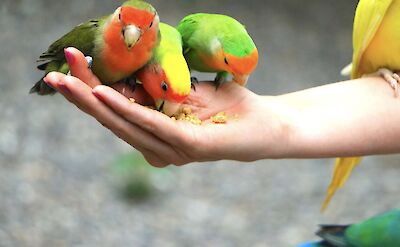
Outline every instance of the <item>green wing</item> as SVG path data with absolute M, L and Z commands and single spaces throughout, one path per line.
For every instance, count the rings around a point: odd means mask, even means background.
M 355 246 L 372 247 L 378 246 L 385 247 L 396 247 L 400 246 L 400 209 L 395 209 L 385 213 L 371 218 L 367 220 L 357 224 L 351 225 L 346 231 L 345 235 L 348 242 Z
M 210 67 L 202 61 L 201 55 L 207 54 L 211 55 L 213 53 L 214 49 L 212 40 L 216 38 L 215 30 L 211 28 L 212 26 L 213 18 L 208 18 L 212 15 L 201 13 L 193 14 L 187 16 L 181 21 L 177 27 L 178 31 L 181 33 L 183 45 L 183 52 L 186 60 L 190 69 L 205 72 L 216 72 L 214 68 Z
M 194 34 L 198 29 L 199 22 L 196 20 L 204 15 L 202 13 L 198 13 L 196 14 L 192 14 L 187 16 L 178 24 L 177 29 L 180 33 L 182 37 L 183 43 L 183 53 L 186 54 L 190 51 L 191 43 L 197 41 L 192 37 L 196 36 Z
M 321 237 L 327 244 L 327 246 L 338 247 L 400 247 L 400 209 L 395 209 L 376 216 L 356 224 L 348 225 L 321 225 L 317 235 Z M 310 244 L 305 244 L 300 247 L 313 247 L 316 245 Z
M 180 22 L 177 28 L 182 35 L 184 50 L 184 54 L 188 54 L 192 48 L 200 52 L 214 52 L 214 45 L 222 45 L 225 52 L 238 57 L 243 57 L 248 55 L 253 52 L 256 47 L 253 41 L 242 24 L 235 19 L 229 16 L 217 14 L 196 13 L 198 14 L 193 14 L 186 17 Z M 219 41 L 219 43 L 213 41 L 215 40 Z
M 56 63 L 60 69 L 66 61 L 64 54 L 64 48 L 70 47 L 74 47 L 82 51 L 85 55 L 92 56 L 95 43 L 94 41 L 100 25 L 101 19 L 93 19 L 79 25 L 59 39 L 52 44 L 50 46 L 47 51 L 43 52 L 37 61 L 42 63 L 37 68 L 41 70 L 45 70 L 48 72 L 53 71 L 55 66 L 51 66 L 51 63 Z M 53 67 L 51 71 L 49 67 Z
M 93 57 L 96 36 L 101 29 L 100 26 L 104 23 L 105 17 L 104 18 L 90 20 L 77 26 L 69 32 L 49 46 L 48 50 L 42 53 L 37 61 L 41 64 L 36 67 L 40 70 L 44 70 L 47 73 L 53 71 L 57 71 L 65 74 L 68 73 L 69 69 L 64 53 L 64 48 L 70 47 L 74 47 L 82 51 L 85 55 Z M 43 77 L 30 89 L 30 93 L 37 93 L 40 95 L 54 94 L 56 91 L 44 82 Z

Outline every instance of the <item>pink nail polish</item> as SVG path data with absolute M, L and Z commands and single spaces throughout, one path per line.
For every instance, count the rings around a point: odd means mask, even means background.
M 103 97 L 96 91 L 92 90 L 93 95 L 101 101 L 103 101 Z
M 54 88 L 53 81 L 46 75 L 43 79 L 44 82 L 49 86 L 53 88 Z
M 67 61 L 69 65 L 73 65 L 75 63 L 75 59 L 74 55 L 70 50 L 69 52 L 68 48 L 65 48 L 64 51 L 65 56 Z
M 50 84 L 49 83 L 46 75 L 43 79 L 43 80 L 46 84 Z
M 58 85 L 58 89 L 64 94 L 68 94 L 70 95 L 71 93 L 70 89 L 63 83 L 61 83 Z

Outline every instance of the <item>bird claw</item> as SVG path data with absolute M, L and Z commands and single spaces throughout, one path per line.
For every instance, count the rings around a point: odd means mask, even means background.
M 215 90 L 217 91 L 221 84 L 225 82 L 226 82 L 228 74 L 227 72 L 220 72 L 219 74 L 218 72 L 214 80 Z
M 378 74 L 384 78 L 390 85 L 394 90 L 395 96 L 396 97 L 400 96 L 399 95 L 399 91 L 400 77 L 397 73 L 395 73 L 388 69 L 383 68 L 378 70 Z
M 196 87 L 194 83 L 191 83 L 191 87 L 196 93 Z
M 85 56 L 86 62 L 87 60 L 88 68 L 90 69 L 92 68 L 93 62 L 93 58 L 90 56 Z M 68 76 L 71 76 L 71 72 L 70 69 L 67 73 Z
M 215 81 L 214 83 L 215 87 L 215 90 L 216 92 L 222 83 L 219 81 Z
M 195 77 L 192 77 L 190 78 L 191 82 L 191 87 L 196 93 L 196 88 L 195 84 L 199 84 L 199 80 Z
M 393 77 L 396 81 L 396 82 L 393 86 L 392 84 L 390 85 L 394 88 L 395 92 L 395 96 L 398 97 L 399 95 L 399 89 L 400 77 L 397 73 L 393 73 L 392 77 L 393 75 Z
M 124 82 L 132 92 L 134 92 L 136 88 L 137 80 L 138 79 L 134 76 L 131 76 L 129 77 L 125 79 L 124 78 Z
M 93 64 L 93 58 L 90 56 L 85 56 L 85 58 L 88 64 L 88 68 L 91 69 Z
M 197 85 L 199 82 L 199 80 L 195 77 L 191 77 L 190 79 L 192 84 L 196 83 Z

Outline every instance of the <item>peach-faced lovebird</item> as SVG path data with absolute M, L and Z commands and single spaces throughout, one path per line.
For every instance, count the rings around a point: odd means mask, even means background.
M 183 41 L 184 55 L 188 63 L 190 69 L 202 72 L 216 72 L 217 74 L 215 81 L 217 87 L 221 83 L 227 79 L 228 74 L 232 74 L 234 81 L 241 85 L 246 85 L 249 76 L 256 68 L 258 61 L 258 51 L 253 41 L 247 32 L 244 26 L 236 20 L 229 16 L 217 14 L 198 13 L 189 15 L 181 20 L 177 27 L 182 36 Z
M 356 224 L 348 225 L 321 225 L 320 229 L 316 234 L 323 239 L 323 241 L 303 244 L 297 247 L 400 247 L 400 209 L 395 209 L 373 217 L 369 219 Z
M 347 67 L 348 72 L 351 73 L 351 78 L 356 79 L 365 76 L 382 76 L 394 88 L 396 97 L 398 93 L 400 78 L 397 74 L 391 71 L 400 71 L 400 0 L 360 0 L 358 4 L 354 20 L 353 39 L 353 53 L 352 66 Z M 322 209 L 326 208 L 337 189 L 343 186 L 349 177 L 354 167 L 359 164 L 361 157 L 344 157 L 336 159 L 334 174 L 325 199 Z
M 136 73 L 137 78 L 142 84 L 144 88 L 154 100 L 157 109 L 168 115 L 173 115 L 178 109 L 180 104 L 189 94 L 191 90 L 191 82 L 189 69 L 182 52 L 182 39 L 180 33 L 173 27 L 164 23 L 160 23 L 161 40 L 159 44 L 155 49 L 153 57 L 147 65 Z
M 74 47 L 82 51 L 85 55 L 93 58 L 93 62 L 91 68 L 93 72 L 100 80 L 104 84 L 108 85 L 128 77 L 134 72 L 145 65 L 152 56 L 153 48 L 157 45 L 159 36 L 159 18 L 155 9 L 149 4 L 141 0 L 130 0 L 123 3 L 113 14 L 96 19 L 90 20 L 77 26 L 58 40 L 51 44 L 47 51 L 40 56 L 38 62 L 43 62 L 37 68 L 47 72 L 58 71 L 67 74 L 69 69 L 64 53 L 64 49 L 68 47 Z M 54 93 L 55 91 L 44 82 L 42 77 L 32 88 L 29 92 L 43 95 Z

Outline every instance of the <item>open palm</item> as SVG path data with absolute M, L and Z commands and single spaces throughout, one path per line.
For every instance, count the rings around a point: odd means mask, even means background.
M 214 84 L 207 82 L 199 83 L 183 104 L 190 107 L 193 113 L 201 119 L 206 120 L 217 113 L 223 111 L 232 116 L 237 114 L 237 118 L 228 120 L 227 124 L 215 124 L 207 122 L 201 125 L 197 125 L 184 121 L 176 121 L 159 112 L 145 108 L 141 104 L 151 104 L 151 99 L 140 86 L 133 91 L 123 83 L 114 84 L 113 88 L 101 85 L 99 81 L 87 67 L 86 61 L 81 53 L 75 49 L 68 48 L 66 52 L 71 52 L 75 56 L 74 63 L 69 65 L 73 76 L 68 76 L 58 73 L 50 73 L 44 80 L 62 93 L 67 99 L 85 112 L 91 115 L 125 141 L 143 153 L 146 159 L 153 165 L 162 167 L 171 164 L 181 165 L 196 161 L 227 159 L 244 160 L 256 160 L 262 156 L 261 148 L 258 144 L 270 137 L 270 133 L 275 132 L 267 126 L 274 126 L 272 117 L 266 118 L 273 112 L 269 109 L 259 109 L 260 101 L 266 99 L 234 83 L 225 83 L 216 90 Z M 243 137 L 256 136 L 251 140 L 243 141 Z M 132 98 L 140 104 L 133 103 L 127 98 Z M 254 136 L 254 131 L 261 133 Z

